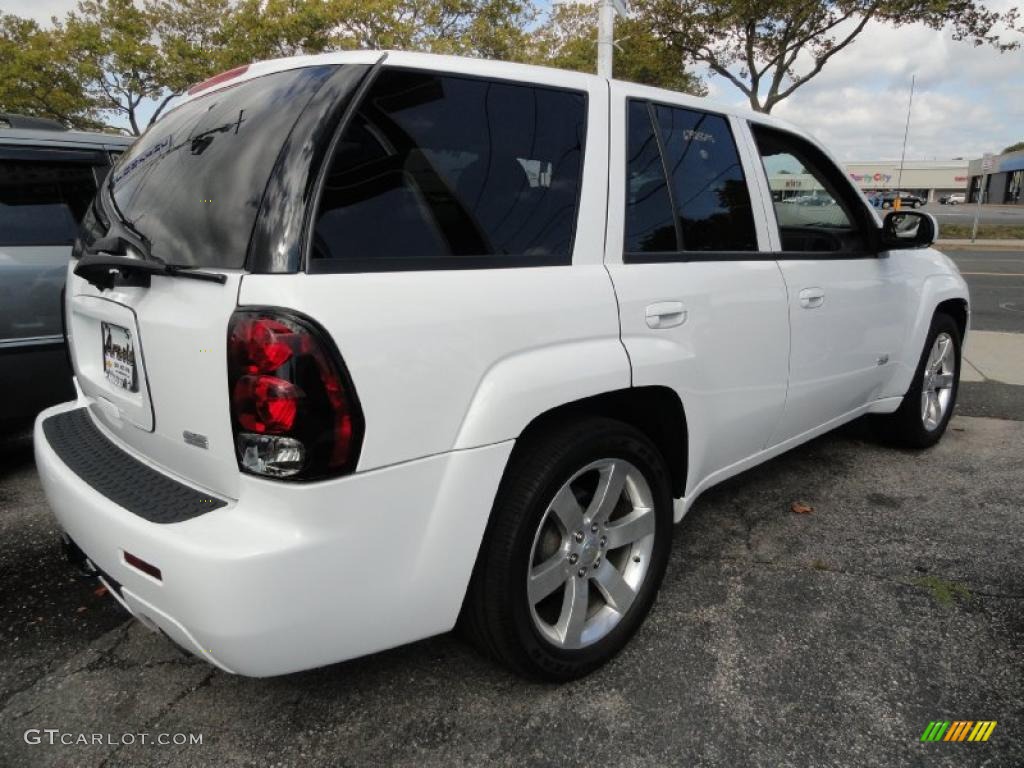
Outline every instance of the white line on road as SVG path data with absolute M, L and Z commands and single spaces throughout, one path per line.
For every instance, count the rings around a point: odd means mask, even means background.
M 1009 277 L 1024 277 L 1024 273 L 1009 273 L 987 272 L 965 272 L 961 271 L 961 276 L 986 276 Z

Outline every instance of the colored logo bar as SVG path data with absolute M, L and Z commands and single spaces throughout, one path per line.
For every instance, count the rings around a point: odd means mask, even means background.
M 996 721 L 931 721 L 919 739 L 923 742 L 950 741 L 961 742 L 965 741 L 976 742 L 988 741 L 997 723 Z

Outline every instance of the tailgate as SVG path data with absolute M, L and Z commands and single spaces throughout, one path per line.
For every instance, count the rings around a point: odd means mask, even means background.
M 68 267 L 66 303 L 68 341 L 78 383 L 95 418 L 142 458 L 188 482 L 229 498 L 237 498 L 238 472 L 230 418 L 226 362 L 227 325 L 236 304 L 241 271 L 217 270 L 228 276 L 225 284 L 153 275 L 150 287 L 117 287 L 103 292 L 73 273 L 75 260 Z

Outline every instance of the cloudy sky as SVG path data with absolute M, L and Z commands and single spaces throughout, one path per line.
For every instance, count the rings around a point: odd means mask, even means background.
M 950 33 L 913 25 L 895 29 L 872 23 L 852 45 L 834 57 L 814 80 L 776 107 L 773 114 L 798 123 L 812 131 L 843 160 L 899 159 L 911 78 L 917 76 L 907 153 L 908 159 L 947 159 L 955 157 L 976 157 L 1024 139 L 1024 51 L 1000 54 L 988 48 L 974 48 L 970 43 L 954 42 Z M 74 6 L 74 0 L 4 0 L 4 11 L 47 22 L 52 15 L 61 16 Z M 715 76 L 707 80 L 712 98 L 740 105 L 746 101 L 729 82 Z M 993 0 L 989 6 L 1001 10 L 1013 6 L 1016 0 Z

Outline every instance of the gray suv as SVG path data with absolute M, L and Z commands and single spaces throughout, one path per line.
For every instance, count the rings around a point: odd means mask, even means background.
M 68 131 L 57 122 L 0 113 L 0 386 L 5 394 L 0 400 L 0 433 L 9 432 L 31 423 L 37 411 L 74 396 L 71 373 L 64 347 L 61 298 L 67 264 L 79 223 L 114 159 L 132 143 L 130 138 L 106 134 Z

